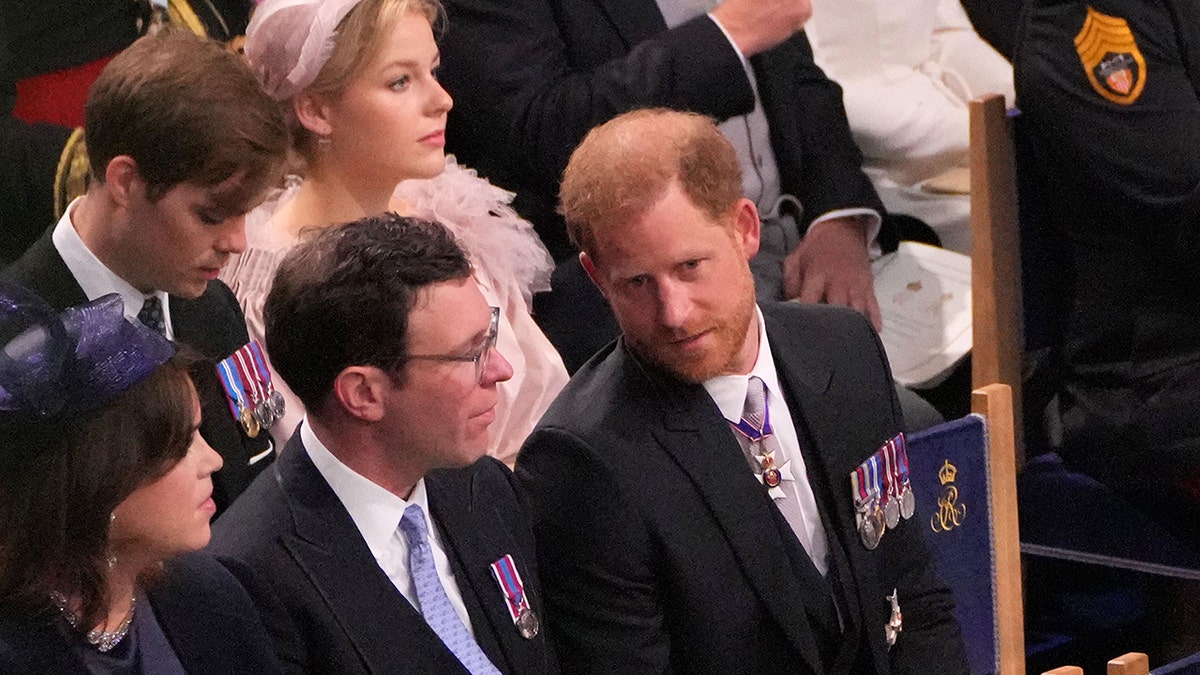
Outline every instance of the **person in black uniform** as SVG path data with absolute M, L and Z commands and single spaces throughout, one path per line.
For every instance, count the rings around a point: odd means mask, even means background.
M 1063 429 L 1062 453 L 1070 464 L 1132 498 L 1142 508 L 1194 542 L 1199 540 L 1200 494 L 1200 275 L 1194 265 L 1200 221 L 1200 4 L 1182 0 L 1136 2 L 1129 0 L 1030 0 L 1026 8 L 1016 50 L 1014 83 L 1032 155 L 1032 181 L 1043 198 L 1047 226 L 1062 230 L 1073 284 L 1073 302 L 1063 346 L 1064 378 L 1060 394 Z

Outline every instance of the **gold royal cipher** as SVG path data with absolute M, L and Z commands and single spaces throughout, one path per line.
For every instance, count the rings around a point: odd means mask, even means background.
M 930 519 L 931 527 L 934 532 L 947 532 L 961 525 L 965 518 L 968 505 L 957 503 L 959 495 L 958 489 L 954 482 L 957 475 L 957 468 L 946 459 L 938 474 L 939 480 L 943 487 L 942 495 L 938 499 L 938 510 Z

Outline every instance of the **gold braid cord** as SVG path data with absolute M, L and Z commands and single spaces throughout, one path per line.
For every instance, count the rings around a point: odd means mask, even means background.
M 206 28 L 203 23 L 199 18 L 186 0 L 169 0 L 168 5 L 168 18 L 171 24 L 182 26 L 201 37 L 208 37 Z
M 82 128 L 76 128 L 69 138 L 62 151 L 55 175 L 54 194 L 54 208 L 55 218 L 61 218 L 67 207 L 75 198 L 84 194 L 87 188 L 89 177 L 89 161 Z M 166 19 L 172 24 L 184 27 L 200 37 L 209 37 L 206 27 L 186 0 L 169 0 Z M 245 40 L 244 36 L 236 36 L 228 45 L 231 50 L 239 52 Z
M 69 138 L 62 151 L 56 172 L 54 188 L 54 210 L 56 219 L 60 219 L 73 199 L 85 193 L 87 188 L 89 171 L 89 161 L 82 128 L 76 128 Z

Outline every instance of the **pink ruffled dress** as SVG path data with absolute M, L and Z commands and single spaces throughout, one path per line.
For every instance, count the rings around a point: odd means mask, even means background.
M 511 466 L 522 443 L 569 378 L 561 358 L 530 315 L 532 294 L 548 289 L 553 262 L 531 226 L 508 206 L 514 196 L 459 165 L 448 155 L 443 173 L 431 179 L 403 181 L 394 195 L 408 205 L 412 216 L 439 221 L 453 232 L 472 263 L 478 285 L 489 304 L 502 308 L 497 348 L 513 366 L 514 377 L 498 384 L 500 398 L 495 422 L 490 427 L 489 453 Z M 279 263 L 296 240 L 271 228 L 272 214 L 294 194 L 300 179 L 293 179 L 288 187 L 247 215 L 247 249 L 230 260 L 219 276 L 235 293 L 245 314 L 250 335 L 265 346 L 263 306 Z M 286 397 L 287 413 L 272 429 L 279 443 L 289 437 L 304 414 L 303 406 L 271 366 L 274 385 Z

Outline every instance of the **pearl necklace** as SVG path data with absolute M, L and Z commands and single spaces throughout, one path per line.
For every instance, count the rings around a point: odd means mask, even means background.
M 101 652 L 108 652 L 118 645 L 127 634 L 133 618 L 136 605 L 136 596 L 132 597 L 129 611 L 120 625 L 115 630 L 109 631 L 98 629 L 93 629 L 87 632 L 85 639 L 88 643 L 94 646 Z M 68 608 L 68 604 L 65 597 L 60 593 L 51 593 L 51 599 L 58 607 L 64 618 L 72 629 L 78 629 L 79 616 Z

